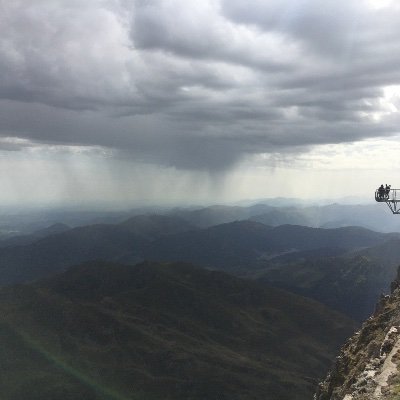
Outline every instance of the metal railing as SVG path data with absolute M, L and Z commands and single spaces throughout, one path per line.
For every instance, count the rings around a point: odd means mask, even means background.
M 384 202 L 388 205 L 391 210 L 393 214 L 400 214 L 400 205 L 397 203 L 400 203 L 400 189 L 392 189 L 388 190 L 384 189 L 384 190 L 377 189 L 375 192 L 375 200 L 378 202 Z

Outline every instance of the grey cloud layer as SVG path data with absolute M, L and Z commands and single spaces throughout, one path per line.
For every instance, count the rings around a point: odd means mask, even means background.
M 384 87 L 400 84 L 398 40 L 400 9 L 395 6 L 377 9 L 369 7 L 367 1 L 275 0 L 206 0 L 202 1 L 176 0 L 90 0 L 86 2 L 61 0 L 13 1 L 0 0 L 0 135 L 8 139 L 0 142 L 0 148 L 13 150 L 27 144 L 11 138 L 25 138 L 34 143 L 98 145 L 114 149 L 117 154 L 152 163 L 170 165 L 186 169 L 226 169 L 247 154 L 291 151 L 316 144 L 345 142 L 396 134 L 399 120 L 395 107 L 399 98 L 384 102 Z

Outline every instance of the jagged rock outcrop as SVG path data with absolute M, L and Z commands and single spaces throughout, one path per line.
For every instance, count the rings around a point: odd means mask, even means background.
M 362 328 L 351 337 L 342 348 L 333 368 L 325 380 L 320 383 L 313 400 L 391 400 L 400 399 L 400 268 L 399 266 L 397 277 L 391 286 L 391 295 L 381 297 L 372 316 L 363 324 Z

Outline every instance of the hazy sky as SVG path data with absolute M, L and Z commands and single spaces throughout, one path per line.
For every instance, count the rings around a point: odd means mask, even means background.
M 400 121 L 398 109 L 400 105 L 400 4 L 396 1 L 380 0 L 0 0 L 0 203 L 78 203 L 103 202 L 129 205 L 137 202 L 219 202 L 243 198 L 284 196 L 311 197 L 370 195 L 381 182 L 400 186 Z

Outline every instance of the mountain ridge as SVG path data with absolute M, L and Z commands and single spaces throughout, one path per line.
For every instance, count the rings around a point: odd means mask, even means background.
M 29 244 L 12 247 L 0 248 L 0 269 L 1 275 L 0 284 L 16 283 L 43 277 L 49 274 L 58 272 L 73 264 L 96 259 L 134 263 L 146 259 L 165 261 L 187 261 L 213 268 L 226 268 L 232 271 L 238 269 L 258 268 L 269 258 L 289 251 L 322 247 L 328 245 L 333 246 L 335 241 L 348 249 L 361 246 L 368 246 L 382 242 L 392 236 L 362 229 L 355 235 L 354 228 L 342 228 L 338 230 L 327 230 L 287 225 L 275 228 L 253 221 L 238 221 L 203 229 L 195 228 L 183 220 L 164 216 L 158 217 L 135 217 L 120 224 L 100 224 L 74 228 L 61 233 L 53 234 Z

